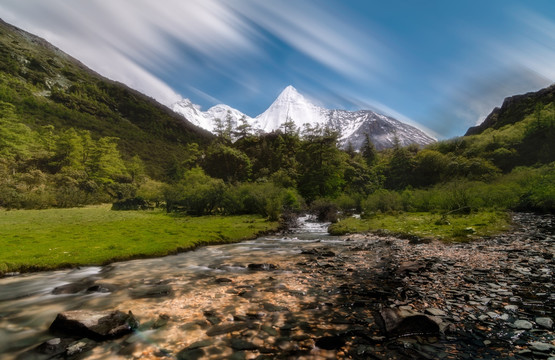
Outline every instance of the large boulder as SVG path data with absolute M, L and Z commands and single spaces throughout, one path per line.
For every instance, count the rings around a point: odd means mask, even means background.
M 127 314 L 118 310 L 108 311 L 75 310 L 59 313 L 53 323 L 51 324 L 50 329 L 53 333 L 58 333 L 73 337 L 84 337 L 99 341 L 109 339 L 117 338 L 129 333 L 138 327 L 138 322 L 130 311 Z
M 412 311 L 403 310 L 396 308 L 383 308 L 380 312 L 383 327 L 387 336 L 392 337 L 400 337 L 418 335 L 438 335 L 440 331 L 439 325 L 429 317 L 423 314 Z

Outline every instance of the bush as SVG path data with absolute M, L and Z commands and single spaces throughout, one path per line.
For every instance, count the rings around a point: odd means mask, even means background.
M 333 201 L 329 199 L 324 198 L 320 198 L 313 201 L 310 206 L 310 212 L 314 213 L 319 221 L 331 222 L 334 223 L 338 221 L 338 213 L 339 209 L 337 204 Z
M 403 203 L 401 195 L 397 192 L 384 189 L 380 189 L 367 197 L 362 203 L 362 208 L 365 213 L 384 212 L 388 212 L 399 211 L 403 210 Z
M 147 210 L 153 208 L 146 200 L 140 197 L 133 198 L 117 201 L 112 204 L 111 210 Z
M 192 215 L 201 215 L 212 214 L 222 207 L 225 188 L 224 182 L 220 179 L 215 179 L 205 174 L 203 170 L 197 167 L 185 172 L 180 182 L 176 184 L 167 186 L 164 191 L 167 212 L 178 211 L 184 211 Z
M 259 214 L 263 216 L 267 216 L 272 221 L 278 220 L 280 216 L 283 212 L 299 211 L 302 203 L 302 199 L 295 189 L 285 189 L 271 183 L 246 183 L 233 186 L 227 189 L 223 203 L 224 212 L 227 214 Z

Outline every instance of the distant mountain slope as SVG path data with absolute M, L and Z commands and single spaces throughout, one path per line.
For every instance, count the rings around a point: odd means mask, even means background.
M 352 111 L 342 110 L 331 110 L 317 106 L 301 94 L 292 86 L 287 86 L 267 110 L 253 119 L 226 105 L 217 105 L 205 112 L 200 111 L 200 106 L 192 104 L 188 98 L 171 106 L 173 110 L 183 115 L 192 122 L 210 131 L 214 131 L 214 122 L 216 118 L 224 120 L 228 113 L 233 123 L 237 124 L 238 120 L 244 116 L 253 129 L 268 133 L 277 130 L 287 121 L 292 121 L 301 131 L 306 123 L 312 127 L 318 125 L 331 128 L 340 134 L 339 142 L 341 147 L 346 147 L 349 143 L 356 149 L 361 149 L 367 133 L 378 150 L 392 147 L 396 136 L 402 146 L 413 144 L 426 145 L 436 141 L 435 139 L 418 129 L 387 116 L 379 114 L 369 110 Z M 220 109 L 216 113 L 215 109 Z
M 201 109 L 199 105 L 194 104 L 188 99 L 184 99 L 172 105 L 172 110 L 182 115 L 193 124 L 211 132 L 215 131 L 215 122 L 217 118 L 224 122 L 229 115 L 231 117 L 231 121 L 234 127 L 238 124 L 243 117 L 251 124 L 254 120 L 241 112 L 227 105 L 222 104 L 216 105 L 204 112 Z
M 159 179 L 174 157 L 178 159 L 182 156 L 185 144 L 192 142 L 206 142 L 213 136 L 208 132 L 195 126 L 174 112 L 150 98 L 122 84 L 107 79 L 92 71 L 78 61 L 42 39 L 6 23 L 0 20 L 0 101 L 14 105 L 18 118 L 27 125 L 33 128 L 40 128 L 52 124 L 56 132 L 70 127 L 89 130 L 93 137 L 110 136 L 119 138 L 119 146 L 124 156 L 130 157 L 137 153 L 145 163 L 148 174 Z
M 540 90 L 536 92 L 531 92 L 521 95 L 510 96 L 505 99 L 501 107 L 496 107 L 486 118 L 480 125 L 469 128 L 465 135 L 474 135 L 479 134 L 489 128 L 498 129 L 507 124 L 513 124 L 524 119 L 526 116 L 531 114 L 535 111 L 537 104 L 547 105 L 555 102 L 555 83 L 549 87 Z

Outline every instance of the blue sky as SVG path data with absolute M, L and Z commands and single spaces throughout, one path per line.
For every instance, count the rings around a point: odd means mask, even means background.
M 372 109 L 418 125 L 441 139 L 462 135 L 468 127 L 480 121 L 507 96 L 537 90 L 555 82 L 555 1 L 547 0 L 418 0 L 375 1 L 371 0 L 154 0 L 1 0 L 0 18 L 44 38 L 105 76 L 125 83 L 169 105 L 185 96 L 205 109 L 218 103 L 225 103 L 253 117 L 264 111 L 286 85 L 292 85 L 321 106 L 351 110 Z

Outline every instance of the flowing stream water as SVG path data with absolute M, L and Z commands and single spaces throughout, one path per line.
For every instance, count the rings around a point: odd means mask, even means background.
M 68 310 L 82 309 L 97 310 L 118 309 L 126 312 L 130 309 L 141 323 L 169 318 L 172 324 L 155 329 L 147 329 L 141 332 L 142 343 L 152 345 L 150 352 L 162 348 L 173 353 L 204 336 L 205 328 L 201 321 L 207 318 L 211 324 L 230 321 L 235 317 L 260 312 L 255 303 L 266 307 L 277 306 L 294 308 L 298 306 L 297 297 L 306 295 L 306 279 L 299 279 L 295 271 L 288 270 L 303 250 L 324 243 L 335 248 L 345 242 L 328 235 L 326 229 L 329 224 L 316 222 L 308 216 L 298 219 L 299 226 L 286 236 L 272 235 L 238 243 L 200 248 L 196 250 L 162 258 L 145 259 L 120 262 L 103 267 L 85 267 L 77 269 L 24 274 L 0 279 L 0 358 L 23 357 L 24 352 L 53 337 L 47 330 L 58 313 Z M 70 284 L 101 284 L 107 292 L 81 290 L 76 293 L 64 294 L 53 294 L 54 289 Z M 90 354 L 91 358 L 105 358 L 112 350 L 100 347 Z M 272 288 L 287 288 L 291 295 L 276 299 Z M 163 287 L 172 294 L 149 294 L 149 290 Z M 135 346 L 135 355 L 148 356 L 145 346 Z M 259 269 L 249 269 L 248 264 L 262 264 Z M 280 322 L 273 319 L 274 324 Z

